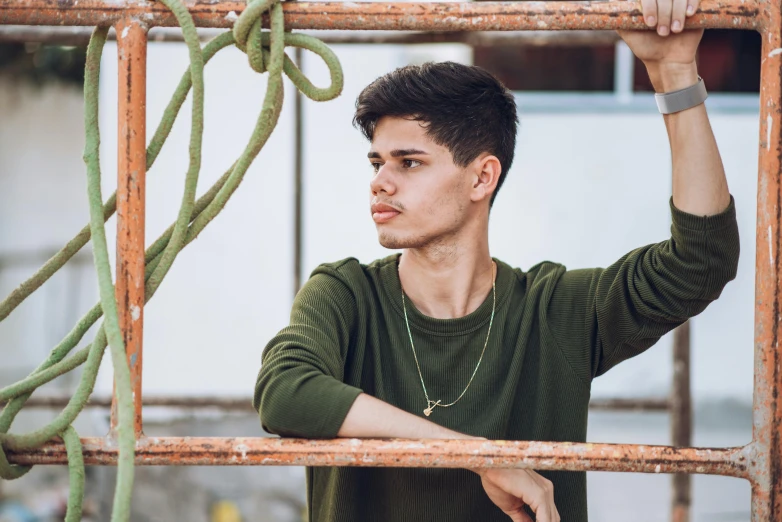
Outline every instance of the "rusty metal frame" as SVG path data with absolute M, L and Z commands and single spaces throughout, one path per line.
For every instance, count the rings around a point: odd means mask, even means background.
M 286 28 L 293 29 L 336 30 L 478 31 L 535 30 L 609 30 L 619 28 L 646 29 L 639 6 L 632 2 L 580 2 L 555 1 L 551 2 L 482 2 L 478 3 L 422 2 L 413 3 L 295 2 L 284 4 Z M 0 0 L 0 24 L 29 25 L 59 25 L 78 26 L 113 25 L 124 19 L 132 19 L 148 26 L 177 26 L 176 17 L 164 6 L 153 1 L 132 0 Z M 696 16 L 688 20 L 688 24 L 714 28 L 739 29 L 760 29 L 761 9 L 766 3 L 754 0 L 704 0 Z M 186 2 L 197 26 L 227 28 L 232 26 L 235 15 L 242 12 L 246 4 L 241 1 L 190 1 Z
M 182 396 L 152 396 L 143 396 L 143 408 L 170 408 L 194 410 L 201 409 L 216 409 L 227 412 L 248 413 L 254 413 L 251 403 L 247 397 Z M 667 399 L 643 398 L 638 399 L 632 398 L 622 399 L 618 397 L 608 399 L 593 399 L 588 406 L 593 410 L 612 411 L 645 411 L 666 412 L 672 408 L 671 401 Z M 25 404 L 25 408 L 64 408 L 68 403 L 70 396 L 62 395 L 47 395 L 43 394 L 31 397 Z M 112 397 L 93 397 L 85 404 L 85 408 L 107 408 L 112 406 Z
M 302 31 L 319 38 L 325 43 L 335 45 L 356 44 L 360 45 L 373 44 L 402 44 L 407 45 L 457 43 L 473 46 L 492 46 L 497 45 L 520 46 L 576 46 L 613 45 L 620 39 L 615 31 L 588 30 L 574 30 L 563 32 L 541 31 L 484 31 L 480 32 L 434 31 L 411 32 L 403 31 L 322 32 Z M 91 27 L 23 26 L 0 26 L 0 42 L 16 43 L 20 42 L 77 46 L 86 47 L 92 32 Z M 185 42 L 182 33 L 178 28 L 152 27 L 149 32 L 148 37 L 149 42 Z M 198 29 L 199 38 L 203 41 L 208 41 L 224 31 L 219 29 Z M 110 31 L 108 40 L 116 40 L 116 32 Z
M 144 168 L 143 161 L 145 143 L 144 94 L 147 29 L 154 26 L 174 26 L 175 19 L 162 5 L 141 0 L 0 0 L 0 25 L 115 25 L 128 35 L 118 43 L 121 82 L 128 88 L 119 97 L 120 126 L 119 187 L 127 187 L 127 196 L 118 209 L 118 257 L 117 294 L 132 371 L 136 405 L 137 463 L 145 465 L 260 465 L 455 467 L 530 467 L 538 469 L 717 474 L 748 479 L 752 489 L 752 522 L 769 522 L 782 519 L 782 414 L 779 333 L 782 280 L 780 224 L 782 219 L 782 21 L 779 4 L 766 0 L 706 0 L 688 24 L 702 27 L 755 30 L 761 33 L 763 44 L 761 69 L 758 206 L 756 235 L 755 380 L 753 403 L 753 440 L 744 447 L 704 449 L 612 444 L 487 441 L 336 440 L 326 441 L 256 438 L 146 438 L 141 431 L 141 344 L 144 300 L 130 290 L 139 276 L 143 279 Z M 425 31 L 528 31 L 645 29 L 639 6 L 635 2 L 611 1 L 605 2 L 357 3 L 300 2 L 283 5 L 287 27 L 292 29 Z M 209 2 L 188 2 L 188 6 L 199 27 L 229 27 L 245 3 L 218 0 Z M 106 438 L 83 438 L 86 464 L 116 465 L 117 452 L 111 432 Z M 20 464 L 65 464 L 66 456 L 63 445 L 53 441 L 40 450 L 8 454 L 11 461 Z
M 200 437 L 144 437 L 137 442 L 136 463 L 144 465 L 281 465 L 314 466 L 489 468 L 532 468 L 541 470 L 610 471 L 656 473 L 700 473 L 749 478 L 751 466 L 751 459 L 747 448 L 698 449 L 694 448 L 676 449 L 664 446 L 564 443 L 525 441 L 358 439 L 312 440 L 306 439 Z M 82 438 L 85 465 L 116 465 L 118 449 L 105 438 Z M 65 447 L 58 443 L 49 443 L 41 449 L 9 454 L 15 462 L 22 464 L 66 464 Z

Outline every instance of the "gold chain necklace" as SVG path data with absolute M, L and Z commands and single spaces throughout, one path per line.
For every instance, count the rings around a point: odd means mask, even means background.
M 448 404 L 441 404 L 441 400 L 434 401 L 430 399 L 425 385 L 420 366 L 415 349 L 407 315 L 404 289 L 402 289 L 402 297 L 404 317 L 417 369 L 427 403 L 427 406 L 423 412 L 428 418 L 435 407 L 449 407 L 455 405 L 464 395 L 471 384 L 478 370 L 487 347 L 492 327 L 496 306 L 496 268 L 493 262 L 492 267 L 492 283 L 493 303 L 489 327 L 485 343 L 477 364 L 466 386 L 460 395 L 452 402 Z

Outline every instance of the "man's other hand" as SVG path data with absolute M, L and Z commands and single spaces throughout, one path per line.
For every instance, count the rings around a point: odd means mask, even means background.
M 537 522 L 560 522 L 560 517 L 554 502 L 554 488 L 551 482 L 534 471 L 527 469 L 479 469 L 474 471 L 480 475 L 484 489 L 491 500 L 515 522 L 533 522 L 524 509 L 527 504 L 535 514 Z
M 696 53 L 699 44 L 703 33 L 702 29 L 685 29 L 685 19 L 695 13 L 699 4 L 699 0 L 640 0 L 645 21 L 648 27 L 655 28 L 657 32 L 647 31 L 621 30 L 617 31 L 620 36 L 628 45 L 633 52 L 647 67 L 672 66 L 677 68 L 694 66 Z
M 679 33 L 684 30 L 686 18 L 692 16 L 698 9 L 700 0 L 635 0 L 640 1 L 643 13 L 644 19 L 648 27 L 656 29 L 658 35 L 665 37 L 672 33 Z

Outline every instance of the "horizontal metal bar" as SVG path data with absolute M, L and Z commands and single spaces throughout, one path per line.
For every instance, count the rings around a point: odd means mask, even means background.
M 666 398 L 607 398 L 605 399 L 592 399 L 589 404 L 589 408 L 593 410 L 610 410 L 633 411 L 661 411 L 659 412 L 669 411 L 671 407 L 671 401 Z
M 138 441 L 136 449 L 136 465 L 274 465 L 319 466 L 476 468 L 530 468 L 539 470 L 602 471 L 656 473 L 687 473 L 710 474 L 747 478 L 749 448 L 676 448 L 661 446 L 522 441 L 359 439 L 312 440 L 304 439 L 249 438 L 143 437 Z M 7 451 L 10 462 L 23 465 L 68 463 L 64 444 L 52 442 L 37 450 L 20 452 Z M 116 443 L 105 438 L 83 438 L 84 462 L 89 465 L 116 465 L 118 454 Z
M 39 248 L 41 249 L 29 250 L 12 251 L 0 253 L 0 270 L 13 267 L 28 267 L 42 265 L 60 250 L 58 249 Z M 69 266 L 76 265 L 91 265 L 93 262 L 93 256 L 88 252 L 78 252 L 71 257 L 68 262 Z M 0 27 L 0 44 L 4 41 L 2 37 L 4 27 Z
M 423 31 L 548 30 L 645 29 L 639 3 L 626 1 L 584 2 L 557 1 L 553 2 L 526 1 L 522 2 L 479 2 L 467 3 L 445 2 L 386 3 L 376 2 L 287 2 L 283 4 L 286 27 L 290 29 L 402 30 Z M 157 2 L 139 2 L 135 0 L 0 0 L 0 24 L 31 25 L 75 25 L 79 26 L 112 25 L 124 17 L 135 17 L 149 26 L 177 26 L 176 20 L 170 11 Z M 698 13 L 686 21 L 689 27 L 756 29 L 761 27 L 759 3 L 753 0 L 703 0 Z M 239 1 L 216 0 L 189 2 L 188 7 L 198 27 L 230 27 L 247 4 Z
M 620 39 L 615 31 L 586 31 L 574 30 L 572 31 L 528 31 L 440 32 L 367 31 L 355 32 L 351 31 L 305 32 L 318 38 L 325 43 L 338 45 L 351 44 L 444 44 L 459 43 L 472 46 L 555 46 L 560 47 L 612 45 Z M 0 42 L 11 43 L 33 43 L 75 46 L 87 46 L 93 29 L 86 27 L 26 26 L 13 26 L 0 26 Z M 184 42 L 183 33 L 177 28 L 158 27 L 150 30 L 148 37 L 148 42 Z M 207 41 L 221 34 L 225 30 L 200 28 L 198 32 L 201 41 Z M 116 33 L 112 30 L 109 35 L 109 40 L 116 40 Z
M 254 413 L 250 397 L 198 397 L 188 396 L 184 397 L 150 396 L 145 395 L 142 400 L 144 407 L 161 407 L 191 409 L 202 408 L 213 408 L 228 411 L 236 411 Z M 70 400 L 70 396 L 59 395 L 39 396 L 34 396 L 26 401 L 25 408 L 64 408 Z M 91 397 L 85 407 L 98 408 L 107 408 L 111 406 L 111 397 Z
M 143 396 L 143 407 L 163 407 L 187 409 L 213 408 L 225 411 L 253 413 L 253 409 L 249 397 L 205 397 L 189 396 L 181 397 L 159 396 Z M 663 398 L 659 399 L 655 398 L 608 398 L 604 399 L 592 399 L 589 405 L 590 409 L 597 410 L 659 411 L 667 411 L 670 407 L 670 400 Z M 64 408 L 70 400 L 69 396 L 62 395 L 32 396 L 25 404 L 25 408 Z M 92 397 L 85 407 L 100 408 L 108 408 L 111 404 L 111 397 Z

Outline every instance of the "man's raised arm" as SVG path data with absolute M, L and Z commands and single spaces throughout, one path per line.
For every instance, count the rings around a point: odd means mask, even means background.
M 704 103 L 688 109 L 664 116 L 672 154 L 673 190 L 673 203 L 680 211 L 700 216 L 710 216 L 723 212 L 731 202 L 722 162 Z M 687 30 L 674 37 L 662 37 L 653 32 L 620 31 L 621 36 L 639 59 L 644 63 L 656 93 L 671 93 L 694 85 L 699 81 L 695 57 L 704 30 Z

